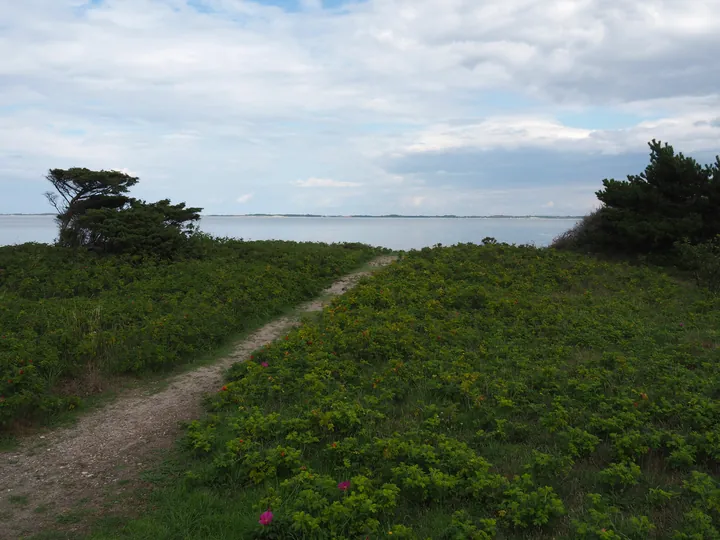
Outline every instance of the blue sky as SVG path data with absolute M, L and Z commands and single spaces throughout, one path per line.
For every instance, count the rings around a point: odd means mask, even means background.
M 367 0 L 356 2 L 325 0 L 27 0 L 5 4 L 0 25 L 0 213 L 51 211 L 43 197 L 47 169 L 78 166 L 124 170 L 141 178 L 133 194 L 151 201 L 166 197 L 205 208 L 208 213 L 248 213 L 583 214 L 594 208 L 602 179 L 638 173 L 647 165 L 647 141 L 656 137 L 707 163 L 720 151 L 720 14 L 715 1 L 657 0 L 634 3 L 617 0 Z

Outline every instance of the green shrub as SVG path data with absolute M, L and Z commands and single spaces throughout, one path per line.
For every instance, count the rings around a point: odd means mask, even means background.
M 209 491 L 228 517 L 253 506 L 257 516 L 271 505 L 277 537 L 322 538 L 333 526 L 335 538 L 389 537 L 399 523 L 411 529 L 416 538 L 668 538 L 675 529 L 712 531 L 717 525 L 717 392 L 720 369 L 715 348 L 698 346 L 705 341 L 716 342 L 720 319 L 720 299 L 710 299 L 655 269 L 606 262 L 569 252 L 487 242 L 485 246 L 467 245 L 416 250 L 331 303 L 316 322 L 307 323 L 230 370 L 226 383 L 209 402 L 209 416 L 192 423 L 183 440 L 187 453 L 188 491 Z M 120 538 L 140 538 L 156 530 L 159 538 L 182 537 L 169 510 L 129 524 Z M 251 538 L 264 532 L 255 517 L 228 532 L 206 518 L 207 536 Z M 690 504 L 707 517 L 682 527 Z M 344 480 L 352 482 L 348 492 L 337 488 Z M 357 494 L 352 505 L 344 498 Z M 693 463 L 684 455 L 692 449 Z
M 367 261 L 381 251 L 362 245 L 337 245 L 285 242 L 247 242 L 201 236 L 192 239 L 194 249 L 202 250 L 203 257 L 170 262 L 136 255 L 99 255 L 83 250 L 35 244 L 0 247 L 0 429 L 20 418 L 41 416 L 80 405 L 77 396 L 56 392 L 61 383 L 111 373 L 131 373 L 177 365 L 214 348 L 233 336 L 257 326 L 285 309 L 319 293 L 330 281 Z
M 710 241 L 697 244 L 692 244 L 686 239 L 681 242 L 677 242 L 676 246 L 683 268 L 691 270 L 698 286 L 705 287 L 714 293 L 720 292 L 720 235 L 718 235 Z

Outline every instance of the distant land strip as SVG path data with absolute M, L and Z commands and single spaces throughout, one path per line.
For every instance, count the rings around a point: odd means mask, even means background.
M 258 213 L 254 214 L 206 214 L 202 217 L 291 217 L 296 218 L 300 217 L 309 218 L 442 218 L 465 219 L 526 219 L 531 218 L 554 219 L 581 219 L 585 216 L 532 215 L 519 216 L 515 215 L 470 215 L 466 216 L 460 215 L 400 215 L 396 214 L 378 215 L 331 215 L 309 214 L 267 214 Z M 50 213 L 0 213 L 0 216 L 53 216 L 56 214 Z

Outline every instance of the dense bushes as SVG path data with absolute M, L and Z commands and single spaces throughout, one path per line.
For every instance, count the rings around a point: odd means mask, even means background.
M 381 538 L 451 539 L 524 538 L 718 538 L 720 523 L 720 429 L 718 399 L 720 303 L 652 269 L 604 262 L 571 253 L 498 244 L 481 247 L 469 245 L 416 251 L 333 302 L 319 321 L 308 323 L 234 368 L 210 404 L 210 415 L 191 424 L 183 441 L 188 457 L 186 480 L 156 494 L 152 502 L 156 511 L 102 538 Z
M 714 293 L 720 292 L 720 234 L 712 240 L 698 244 L 693 244 L 686 240 L 685 241 L 676 243 L 676 248 L 682 260 L 682 266 L 692 272 L 698 286 L 705 287 Z
M 315 295 L 333 279 L 374 256 L 378 251 L 358 244 L 337 245 L 217 240 L 200 235 L 192 237 L 193 247 L 203 257 L 172 262 L 133 256 L 102 256 L 83 250 L 32 244 L 0 248 L 0 429 L 15 419 L 76 405 L 77 398 L 55 395 L 59 383 L 68 379 L 82 379 L 90 373 L 128 373 L 175 364 L 212 348 L 237 333 L 248 330 L 290 306 Z
M 657 259 L 673 257 L 676 242 L 686 239 L 693 244 L 707 242 L 720 233 L 720 157 L 711 165 L 701 166 L 694 159 L 675 152 L 672 146 L 653 140 L 650 145 L 650 163 L 641 175 L 629 175 L 626 181 L 603 179 L 604 188 L 596 193 L 603 206 L 574 229 L 557 238 L 554 247 L 628 255 L 651 255 Z

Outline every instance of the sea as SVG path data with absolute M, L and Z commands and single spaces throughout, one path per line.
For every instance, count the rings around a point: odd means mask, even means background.
M 480 243 L 484 237 L 494 237 L 497 241 L 513 244 L 533 244 L 539 247 L 549 245 L 556 236 L 571 228 L 578 222 L 578 218 L 505 217 L 499 218 L 387 217 L 306 217 L 206 216 L 200 220 L 200 230 L 215 236 L 252 240 L 287 240 L 309 242 L 357 242 L 399 250 L 411 250 L 441 244 L 446 246 L 461 243 Z M 52 243 L 57 235 L 57 227 L 52 215 L 0 215 L 0 245 L 9 245 L 29 242 Z

